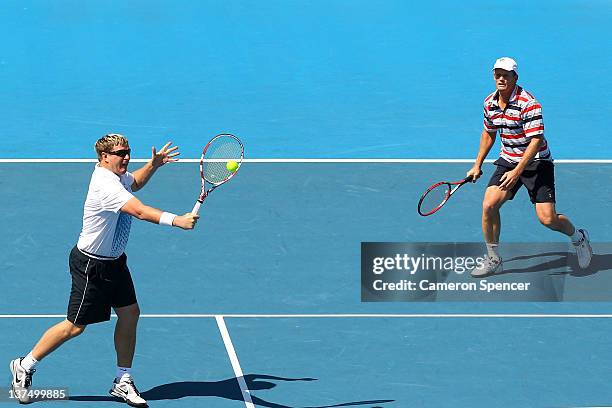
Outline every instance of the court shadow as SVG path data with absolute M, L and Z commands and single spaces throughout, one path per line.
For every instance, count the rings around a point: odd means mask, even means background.
M 593 254 L 591 262 L 588 268 L 584 269 L 580 269 L 577 264 L 574 256 L 574 260 L 573 267 L 569 274 L 575 277 L 583 277 L 595 274 L 600 272 L 607 271 L 612 271 L 612 254 Z
M 586 277 L 604 271 L 612 270 L 612 254 L 593 254 L 591 262 L 588 268 L 582 269 L 578 266 L 576 256 L 574 252 L 569 252 L 559 251 L 557 252 L 550 252 L 531 255 L 520 256 L 509 258 L 504 260 L 504 271 L 495 275 L 544 272 L 551 272 L 551 275 L 569 275 L 575 277 Z M 547 257 L 556 257 L 558 258 L 553 259 L 523 268 L 506 268 L 514 261 L 521 261 Z M 559 269 L 565 268 L 566 272 L 560 272 Z
M 558 273 L 558 270 L 565 268 L 573 269 L 571 263 L 573 263 L 571 258 L 572 254 L 570 252 L 556 251 L 512 257 L 503 260 L 504 270 L 496 275 L 533 273 L 542 272 L 551 272 L 554 274 Z M 557 257 L 553 259 L 547 259 L 546 261 L 534 264 L 524 267 L 512 267 L 514 262 L 515 265 L 521 261 L 527 261 L 542 258 L 549 258 L 551 257 Z
M 212 382 L 204 382 L 190 381 L 169 383 L 157 386 L 141 393 L 143 398 L 148 401 L 175 400 L 187 397 L 216 397 L 239 401 L 243 401 L 243 396 L 236 378 Z M 277 382 L 317 381 L 313 378 L 288 378 L 258 374 L 250 374 L 244 376 L 247 387 L 251 392 L 252 402 L 257 406 L 271 408 L 299 408 L 268 401 L 253 395 L 253 391 L 269 390 L 277 386 Z M 332 405 L 301 407 L 304 408 L 328 408 L 358 406 L 389 403 L 395 400 L 373 400 L 369 401 L 361 401 L 345 402 Z M 74 401 L 97 402 L 103 401 L 116 402 L 120 400 L 111 396 L 70 396 L 69 400 Z

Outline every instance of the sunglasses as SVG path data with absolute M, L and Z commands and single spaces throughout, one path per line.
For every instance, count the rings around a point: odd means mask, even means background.
M 123 149 L 121 150 L 106 152 L 108 154 L 118 156 L 123 158 L 127 155 L 131 155 L 131 149 Z
M 511 73 L 494 73 L 494 77 L 495 79 L 499 79 L 503 77 L 503 78 L 508 79 L 512 78 L 515 76 Z

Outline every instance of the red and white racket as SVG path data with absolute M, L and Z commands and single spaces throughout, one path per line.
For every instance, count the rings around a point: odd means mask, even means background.
M 244 156 L 244 147 L 241 141 L 235 136 L 231 134 L 219 134 L 209 141 L 203 150 L 200 161 L 201 191 L 199 196 L 193 208 L 192 213 L 197 215 L 201 205 L 209 194 L 216 188 L 225 183 L 235 176 L 242 163 Z
M 434 214 L 444 206 L 450 198 L 459 188 L 465 184 L 473 181 L 473 176 L 469 176 L 459 181 L 451 182 L 445 181 L 436 183 L 429 187 L 421 197 L 418 204 L 417 211 L 422 216 L 428 216 Z

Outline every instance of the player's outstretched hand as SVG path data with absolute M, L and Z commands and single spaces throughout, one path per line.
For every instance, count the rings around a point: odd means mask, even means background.
M 153 167 L 157 168 L 162 166 L 167 163 L 179 161 L 175 157 L 181 154 L 178 150 L 179 146 L 172 146 L 171 148 L 172 142 L 168 141 L 162 148 L 158 153 L 154 145 L 152 148 L 152 155 L 151 162 Z
M 194 228 L 197 222 L 200 217 L 198 214 L 187 213 L 181 216 L 176 216 L 174 219 L 174 225 L 181 228 L 185 230 L 190 230 Z

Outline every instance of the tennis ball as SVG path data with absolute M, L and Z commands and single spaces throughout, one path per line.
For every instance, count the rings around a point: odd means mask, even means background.
M 237 162 L 232 160 L 231 160 L 227 162 L 226 166 L 227 170 L 233 173 L 234 172 L 238 169 L 239 166 Z

